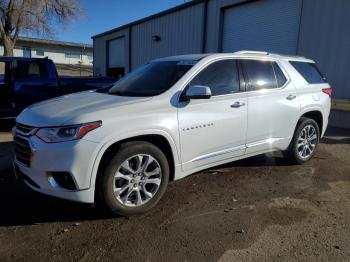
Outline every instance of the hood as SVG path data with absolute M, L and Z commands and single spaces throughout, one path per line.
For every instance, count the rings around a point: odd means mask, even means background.
M 102 120 L 93 118 L 99 117 L 100 112 L 112 110 L 125 105 L 137 103 L 143 101 L 149 100 L 152 98 L 136 97 L 125 97 L 89 91 L 81 93 L 66 95 L 57 98 L 34 104 L 23 110 L 21 114 L 17 117 L 16 121 L 23 124 L 37 127 L 60 126 L 66 124 L 80 124 L 69 121 L 73 119 L 83 119 L 86 121 L 91 121 Z

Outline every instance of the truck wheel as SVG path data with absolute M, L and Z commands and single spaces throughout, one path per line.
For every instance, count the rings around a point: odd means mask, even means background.
M 298 164 L 302 164 L 306 162 L 311 159 L 314 155 L 316 151 L 319 141 L 320 137 L 320 133 L 318 125 L 313 119 L 305 118 L 304 117 L 300 119 L 289 148 L 284 153 L 287 158 L 292 162 Z
M 121 145 L 115 156 L 110 160 L 98 183 L 98 192 L 103 204 L 111 211 L 116 214 L 128 216 L 143 213 L 147 211 L 151 208 L 156 205 L 165 192 L 169 179 L 169 165 L 167 159 L 162 151 L 153 144 L 145 142 L 129 142 Z

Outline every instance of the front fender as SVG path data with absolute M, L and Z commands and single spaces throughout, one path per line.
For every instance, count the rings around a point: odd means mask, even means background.
M 138 131 L 119 134 L 110 138 L 106 141 L 104 141 L 98 149 L 98 152 L 95 158 L 92 169 L 91 173 L 90 184 L 90 188 L 95 186 L 96 179 L 99 166 L 103 156 L 109 147 L 120 141 L 127 139 L 130 139 L 134 137 L 149 135 L 159 135 L 164 137 L 168 142 L 171 148 L 173 155 L 174 163 L 176 167 L 180 162 L 180 157 L 178 147 L 176 143 L 174 138 L 167 132 L 163 130 L 159 129 L 150 129 L 148 130 L 142 130 Z

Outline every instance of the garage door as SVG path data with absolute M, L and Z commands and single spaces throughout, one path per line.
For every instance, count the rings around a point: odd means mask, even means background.
M 274 52 L 284 54 L 296 54 L 301 10 L 301 0 L 262 0 L 226 9 L 224 12 L 222 40 L 222 50 L 225 52 L 232 52 L 242 50 L 253 50 Z
M 125 39 L 123 36 L 122 38 L 114 39 L 109 41 L 109 66 L 110 68 L 117 67 L 124 67 L 125 65 Z

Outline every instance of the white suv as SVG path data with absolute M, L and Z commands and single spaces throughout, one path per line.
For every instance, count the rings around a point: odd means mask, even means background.
M 65 96 L 36 104 L 24 110 L 18 117 L 14 132 L 15 150 L 16 154 L 14 164 L 17 175 L 32 189 L 42 193 L 79 202 L 93 203 L 97 198 L 115 213 L 129 215 L 144 212 L 154 206 L 164 194 L 169 181 L 179 179 L 198 171 L 240 159 L 281 149 L 294 162 L 300 164 L 310 159 L 315 153 L 319 140 L 323 135 L 327 126 L 330 109 L 331 88 L 312 61 L 301 57 L 293 57 L 250 51 L 242 51 L 230 54 L 190 55 L 165 58 L 153 61 L 127 75 L 110 88 Z

